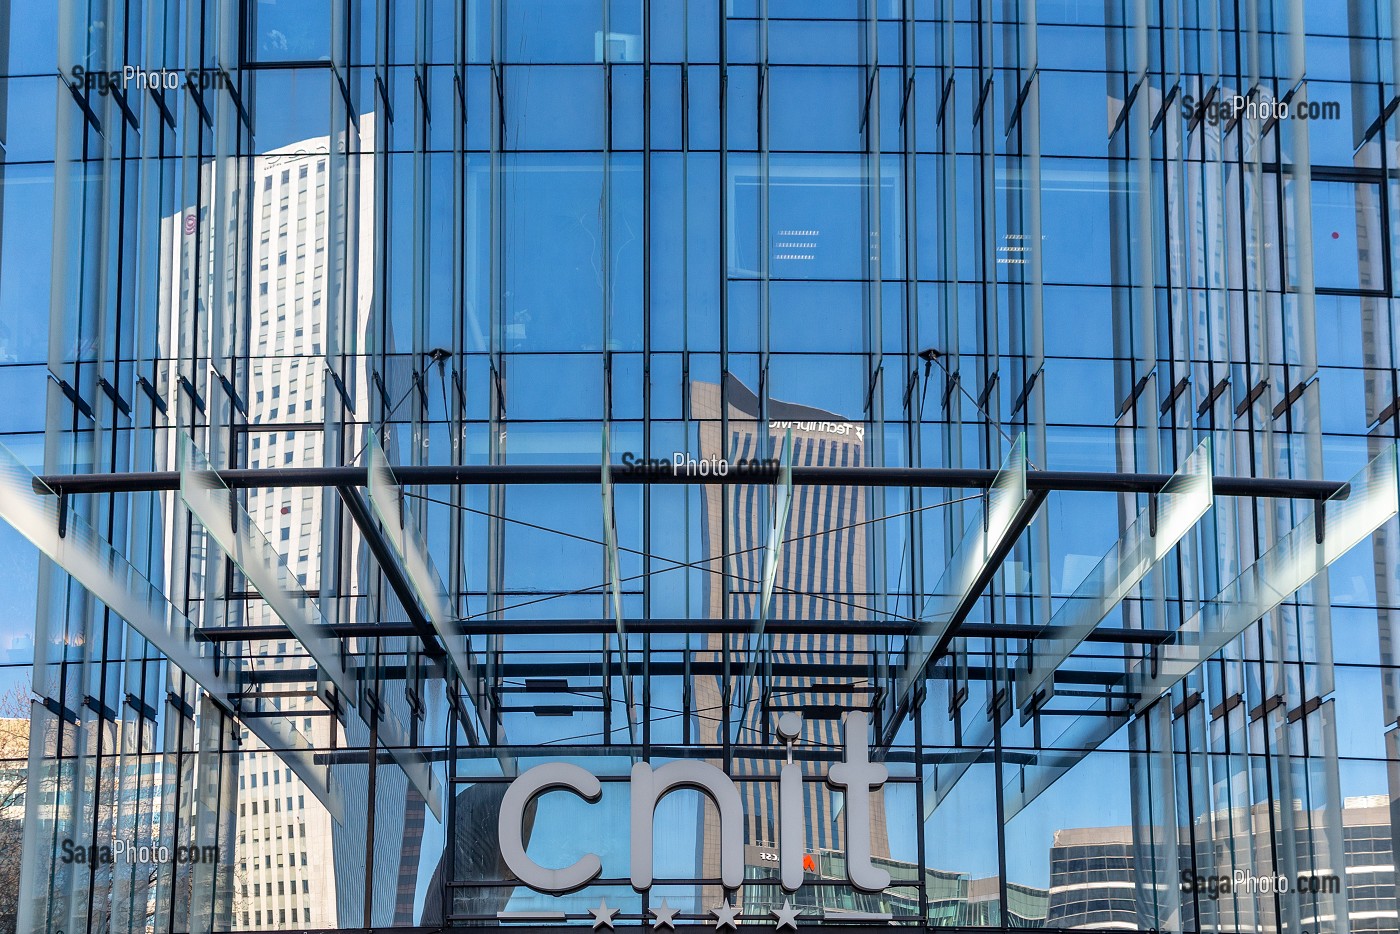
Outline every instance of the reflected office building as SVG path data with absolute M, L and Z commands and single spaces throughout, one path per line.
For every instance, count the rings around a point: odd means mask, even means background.
M 701 531 L 707 567 L 723 573 L 709 573 L 705 607 L 711 619 L 757 620 L 764 593 L 765 544 L 774 521 L 786 522 L 792 530 L 775 562 L 770 607 L 761 613 L 781 620 L 802 619 L 848 622 L 828 633 L 774 633 L 766 639 L 764 664 L 730 677 L 705 678 L 696 685 L 696 709 L 701 737 L 722 746 L 727 731 L 748 745 L 765 743 L 770 747 L 731 759 L 730 775 L 745 780 L 745 877 L 756 884 L 746 888 L 745 908 L 763 915 L 784 900 L 777 887 L 759 888 L 758 880 L 777 879 L 780 813 L 773 793 L 786 740 L 775 732 L 776 719 L 791 713 L 803 718 L 792 747 L 830 752 L 842 746 L 841 716 L 846 710 L 870 708 L 875 686 L 868 674 L 875 647 L 859 625 L 869 617 L 865 496 L 854 486 L 798 486 L 774 491 L 756 485 L 706 486 Z M 782 464 L 839 468 L 862 466 L 864 426 L 827 411 L 771 399 L 765 406 L 747 386 L 730 375 L 722 385 L 697 381 L 690 388 L 690 412 L 700 425 L 700 451 L 704 458 L 725 460 L 738 473 Z M 853 908 L 871 898 L 823 880 L 845 880 L 843 829 L 839 795 L 820 781 L 803 783 L 803 874 L 811 883 L 797 903 L 831 911 Z M 710 663 L 744 666 L 747 635 L 709 634 Z M 878 791 L 871 799 L 870 853 L 877 860 L 891 857 L 884 797 Z M 710 876 L 718 873 L 717 835 L 712 833 L 701 865 Z
M 332 265 L 327 240 L 347 206 L 333 196 L 328 177 L 332 147 L 344 151 L 344 135 L 299 140 L 253 159 L 249 180 L 252 236 L 246 262 L 251 308 L 244 340 L 265 355 L 246 369 L 247 383 L 237 402 L 247 421 L 235 440 L 253 470 L 287 464 L 320 466 L 324 454 L 304 426 L 325 422 L 325 370 L 316 363 L 328 340 L 327 299 L 338 271 Z M 338 885 L 334 853 L 343 848 L 345 830 L 322 800 L 264 739 L 244 725 L 230 751 L 226 821 L 237 811 L 236 846 L 220 859 L 210 884 L 228 892 L 228 905 L 212 906 L 223 916 L 214 922 L 250 930 L 335 926 L 340 906 L 363 899 L 361 881 L 349 875 Z M 230 627 L 250 633 L 239 661 L 310 745 L 330 748 L 337 743 L 325 706 L 310 694 L 315 682 L 287 663 L 288 641 L 255 637 L 280 621 L 271 602 L 235 597 L 254 589 L 240 576 L 239 558 L 229 565 L 221 552 L 190 548 L 191 580 Z M 299 542 L 302 547 L 282 555 L 289 587 L 311 593 L 320 591 L 320 541 L 326 518 L 322 498 L 312 490 L 250 489 L 241 505 L 267 542 Z M 196 273 L 203 239 L 211 236 L 208 210 L 189 208 L 167 218 L 162 230 L 163 273 L 173 280 L 161 303 L 161 337 L 172 349 L 190 332 L 202 306 Z M 354 299 L 352 339 L 362 342 L 373 298 L 373 288 L 362 288 Z M 410 830 L 423 811 L 421 797 L 408 796 L 403 809 Z M 232 224 L 217 248 L 236 256 L 243 245 Z M 375 161 L 360 160 L 358 185 L 372 191 Z M 365 114 L 359 122 L 361 132 L 373 133 L 374 114 Z M 403 832 L 392 820 L 382 825 L 394 838 Z M 181 542 L 164 543 L 172 556 L 184 549 Z M 373 251 L 373 240 L 360 241 L 366 259 Z
M 1393 273 L 1400 119 L 1395 8 L 1375 3 L 855 0 L 488 0 L 379 4 L 340 0 L 62 4 L 9 0 L 0 16 L 0 657 L 0 819 L 10 866 L 0 877 L 0 934 L 209 934 L 239 931 L 698 932 L 1117 930 L 1161 934 L 1400 934 L 1395 862 L 1400 792 L 1400 288 Z
M 1268 841 L 1272 816 L 1266 809 L 1255 808 L 1252 815 L 1226 812 L 1201 821 L 1199 838 L 1215 838 L 1212 847 L 1196 852 L 1195 866 L 1220 866 L 1217 872 L 1197 872 L 1189 851 L 1182 849 L 1179 885 L 1186 901 L 1195 894 L 1195 917 L 1186 920 L 1186 929 L 1206 931 L 1276 930 L 1281 926 L 1273 889 L 1286 887 L 1293 898 L 1341 891 L 1343 880 L 1336 875 L 1297 875 L 1282 868 L 1261 876 L 1249 856 Z M 1044 897 L 1044 927 L 1076 929 L 1134 929 L 1143 893 L 1139 887 L 1135 836 L 1132 827 L 1071 828 L 1056 832 L 1051 853 L 1051 883 Z M 1390 932 L 1400 928 L 1395 909 L 1395 870 L 1393 844 L 1389 832 L 1389 798 L 1380 795 L 1344 799 L 1342 810 L 1344 868 L 1348 899 L 1347 927 L 1354 931 Z M 1293 858 L 1303 860 L 1327 842 L 1307 836 L 1295 840 Z M 1311 918 L 1312 924 L 1335 919 Z

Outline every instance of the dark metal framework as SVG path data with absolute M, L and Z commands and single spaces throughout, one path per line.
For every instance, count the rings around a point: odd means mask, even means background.
M 371 623 L 338 623 L 326 627 L 337 638 L 417 637 L 426 656 L 439 660 L 446 654 L 422 602 L 364 496 L 370 473 L 363 467 L 221 469 L 216 476 L 230 489 L 334 487 L 385 575 L 385 581 L 402 605 L 406 619 Z M 1035 470 L 1025 472 L 1026 497 L 1012 518 L 1002 544 L 987 556 L 949 618 L 949 624 L 920 667 L 918 681 L 933 676 L 935 663 L 947 656 L 955 639 L 982 638 L 1032 641 L 1046 634 L 1041 627 L 1003 622 L 968 622 L 968 616 L 1052 491 L 1147 495 L 1151 504 L 1172 478 L 1163 474 Z M 395 467 L 395 479 L 404 486 L 463 485 L 719 484 L 751 485 L 781 482 L 777 464 L 701 476 L 650 464 L 611 472 L 594 465 L 458 465 Z M 791 469 L 793 485 L 934 488 L 992 490 L 999 471 L 987 469 L 798 466 Z M 179 490 L 179 472 L 145 472 L 51 475 L 34 478 L 35 492 L 57 494 L 61 523 L 70 495 Z M 1349 498 L 1350 485 L 1336 481 L 1226 476 L 1210 479 L 1215 495 L 1260 498 L 1291 498 L 1314 502 L 1321 541 L 1325 500 Z M 461 620 L 453 621 L 458 635 L 488 639 L 498 634 L 606 635 L 616 631 L 618 621 L 604 618 Z M 628 621 L 628 631 L 642 635 L 694 632 L 698 625 L 715 634 L 742 635 L 753 625 L 748 619 L 643 618 Z M 526 692 L 530 684 L 553 675 L 597 675 L 596 663 L 571 665 L 518 658 L 507 665 L 500 659 L 491 666 L 494 678 L 524 679 Z M 1138 647 L 1153 652 L 1177 639 L 1175 631 L 1103 626 L 1083 635 L 1084 642 Z M 196 637 L 208 643 L 227 645 L 292 636 L 287 626 L 275 623 L 252 626 L 201 627 Z M 782 619 L 767 621 L 769 635 L 823 634 L 844 631 L 850 624 L 839 620 Z M 1064 669 L 1055 678 L 1064 686 L 1083 685 L 1106 701 L 1119 676 Z M 902 640 L 917 633 L 917 619 L 862 620 L 863 633 Z M 704 667 L 721 674 L 730 663 L 671 662 L 648 661 L 649 673 L 695 674 Z M 921 699 L 908 695 L 881 716 L 885 744 Z M 805 674 L 861 676 L 884 667 L 874 656 L 842 672 L 820 665 Z M 305 672 L 258 672 L 251 681 L 262 686 L 305 678 Z M 973 667 L 965 660 L 953 677 L 969 678 Z M 789 662 L 782 667 L 788 675 L 804 674 Z M 608 668 L 611 652 L 605 651 L 600 664 Z
M 404 609 L 407 621 L 333 624 L 328 628 L 336 638 L 417 636 L 427 656 L 440 660 L 445 652 L 412 585 L 360 490 L 369 483 L 366 467 L 224 469 L 215 473 L 229 489 L 334 487 Z M 1004 623 L 968 623 L 967 617 L 1051 491 L 1156 495 L 1171 478 L 1163 474 L 1036 470 L 1026 472 L 1027 498 L 1017 513 L 1004 543 L 985 563 L 923 667 L 925 676 L 955 638 L 1033 639 L 1044 634 L 1039 627 Z M 609 472 L 607 479 L 598 465 L 445 465 L 396 467 L 394 476 L 405 486 L 527 484 L 753 484 L 778 482 L 780 470 L 776 465 L 703 476 L 686 474 L 653 464 Z M 792 467 L 793 485 L 990 489 L 999 472 L 987 469 L 858 467 Z M 60 523 L 69 495 L 179 490 L 179 471 L 49 475 L 34 478 L 35 491 L 60 497 Z M 1349 484 L 1337 481 L 1227 476 L 1211 479 L 1215 495 L 1310 500 L 1316 504 L 1321 537 L 1324 500 L 1349 497 Z M 456 620 L 460 635 L 488 637 L 505 629 L 515 634 L 607 634 L 616 630 L 616 621 L 603 618 Z M 198 638 L 211 643 L 232 643 L 291 636 L 285 624 L 199 628 Z M 1125 645 L 1159 646 L 1173 641 L 1174 632 L 1099 626 L 1084 641 Z M 775 635 L 841 632 L 848 624 L 831 620 L 770 620 L 767 629 Z M 693 632 L 698 620 L 678 618 L 643 618 L 627 622 L 629 631 L 644 634 Z M 914 620 L 863 620 L 861 629 L 869 635 L 907 637 L 917 629 Z M 751 620 L 713 619 L 702 621 L 707 632 L 741 634 L 750 630 Z M 891 713 L 896 724 L 910 712 L 907 701 Z M 523 678 L 543 673 L 525 665 L 515 673 Z
M 395 476 L 403 486 L 515 484 L 601 484 L 603 468 L 593 465 L 406 465 L 394 467 Z M 807 467 L 792 466 L 793 485 L 989 489 L 997 476 L 998 470 L 969 468 Z M 217 471 L 218 478 L 229 488 L 357 487 L 367 485 L 366 467 L 333 467 L 226 469 Z M 1027 489 L 1042 492 L 1157 493 L 1170 478 L 1170 474 L 1032 470 L 1026 472 Z M 35 491 L 63 494 L 136 492 L 179 490 L 179 471 L 152 471 L 48 475 L 37 477 Z M 1213 488 L 1215 495 L 1318 500 L 1347 495 L 1348 484 L 1340 481 L 1252 477 L 1214 477 Z M 727 475 L 690 476 L 655 466 L 611 471 L 610 480 L 616 484 L 715 484 L 738 485 L 776 482 L 779 470 L 776 466 L 733 471 Z

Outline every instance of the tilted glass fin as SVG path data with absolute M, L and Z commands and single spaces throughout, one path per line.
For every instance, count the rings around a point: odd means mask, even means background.
M 1091 632 L 1175 546 L 1212 506 L 1213 498 L 1211 443 L 1208 436 L 1186 459 L 1157 495 L 1127 528 L 1070 597 L 1051 618 L 1046 628 L 1027 645 L 1027 666 L 1018 672 L 1015 683 L 1017 703 L 1026 711 L 1043 702 L 1057 668 L 1065 662 Z
M 1006 819 L 1010 819 L 1086 756 L 1109 739 L 1132 715 L 1142 712 L 1188 674 L 1386 522 L 1400 510 L 1396 447 L 1391 444 L 1350 480 L 1349 489 L 1325 501 L 1322 524 L 1316 511 L 1308 514 L 1248 568 L 1178 629 L 1175 642 L 1152 650 L 1149 658 L 1132 660 L 1120 683 L 1119 706 L 1090 710 L 1072 720 L 1034 761 L 1018 767 L 1004 787 Z
M 887 702 L 886 739 L 897 725 L 897 713 L 904 706 L 913 687 L 922 677 L 932 654 L 949 629 L 955 616 L 971 597 L 978 582 L 986 579 L 989 563 L 1000 551 L 1027 501 L 1025 445 L 1024 435 L 1020 435 L 1013 444 L 993 482 L 950 558 L 945 570 L 921 608 L 919 627 L 906 642 L 903 667 L 896 673 L 894 687 Z
M 731 714 L 731 740 L 737 742 L 744 722 L 760 657 L 767 660 L 769 656 L 766 634 L 766 627 L 771 608 L 793 496 L 792 473 L 793 441 L 792 430 L 790 426 L 785 433 L 780 461 L 779 474 L 774 493 L 773 514 L 764 551 L 763 572 L 753 625 L 746 637 L 744 656 L 745 664 L 743 675 L 736 684 L 735 697 Z
M 1138 698 L 1137 710 L 1145 708 L 1208 658 L 1386 522 L 1400 510 L 1396 447 L 1389 445 L 1349 481 L 1349 489 L 1323 502 L 1179 628 L 1175 640 L 1159 649 L 1129 674 L 1129 691 Z
M 1043 740 L 1043 748 L 1033 752 L 1034 760 L 1009 769 L 1009 778 L 1003 788 L 1005 815 L 1004 821 L 1008 821 L 1031 803 L 1045 790 L 1082 760 L 1109 740 L 1130 718 L 1130 712 L 1125 707 L 1109 710 L 1097 710 L 1073 717 L 1062 731 L 1052 739 Z
M 997 726 L 996 720 L 977 711 L 965 719 L 959 745 L 930 749 L 924 771 L 924 792 L 923 817 L 926 821 L 956 785 L 958 781 L 992 743 Z M 977 710 L 969 704 L 965 709 Z
M 424 798 L 436 817 L 441 815 L 441 788 L 425 758 L 412 748 L 412 736 L 390 703 L 380 700 L 371 705 L 364 702 L 360 689 L 362 677 L 358 664 L 326 621 L 316 601 L 306 592 L 285 561 L 187 435 L 182 437 L 179 459 L 181 494 L 187 507 L 235 564 L 317 664 L 318 673 L 336 686 L 339 702 L 356 711 L 367 726 L 376 727 L 379 741 Z
M 346 653 L 316 605 L 281 556 L 188 436 L 182 436 L 179 462 L 181 495 L 185 504 L 316 662 L 319 677 L 330 681 L 340 694 L 339 702 L 355 707 L 358 701 L 358 672 L 355 660 Z M 338 701 L 327 692 L 324 699 L 334 708 Z
M 402 490 L 376 437 L 372 432 L 367 434 L 367 493 L 369 502 L 388 541 L 434 630 L 440 638 L 474 708 L 466 712 L 477 719 L 469 725 L 482 742 L 487 742 L 490 732 L 486 725 L 494 718 L 493 708 L 488 694 L 483 690 L 481 678 L 474 662 L 469 638 L 461 629 L 444 584 L 432 560 L 426 543 L 417 529 L 404 515 Z
M 1057 668 L 1067 660 L 1089 634 L 1206 513 L 1213 502 L 1210 440 L 1206 437 L 1156 495 L 1156 501 L 1141 512 L 1027 648 L 1029 667 L 1019 671 L 1016 678 L 1016 701 L 1028 710 L 1043 703 Z M 960 747 L 933 752 L 925 771 L 924 811 L 926 819 L 948 795 L 981 752 L 991 746 L 995 731 L 994 720 L 978 715 L 965 724 Z
M 780 473 L 776 487 L 773 517 L 765 549 L 760 598 L 753 634 L 760 635 L 764 630 L 770 612 L 792 500 L 792 462 L 793 450 L 792 429 L 788 428 L 785 435 L 780 463 Z
M 630 743 L 637 743 L 637 712 L 628 658 L 629 652 L 626 623 L 621 600 L 622 587 L 618 541 L 616 529 L 613 485 L 611 476 L 609 426 L 606 421 L 602 427 L 601 488 L 601 503 L 604 534 L 607 590 L 615 624 Z
M 70 509 L 63 518 L 64 531 L 60 536 L 60 498 L 41 483 L 4 445 L 0 445 L 0 517 L 142 636 L 208 693 L 211 699 L 231 715 L 250 714 L 239 721 L 298 776 L 337 821 L 343 820 L 343 803 L 327 767 L 314 761 L 311 741 L 285 716 L 279 715 L 274 701 L 254 694 L 240 695 L 237 657 L 221 658 L 197 638 L 197 627 L 80 516 Z

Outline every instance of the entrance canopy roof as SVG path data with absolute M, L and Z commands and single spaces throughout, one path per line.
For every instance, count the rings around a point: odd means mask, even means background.
M 216 470 L 186 438 L 177 471 L 35 476 L 0 448 L 0 516 L 132 627 L 294 769 L 336 816 L 344 810 L 328 766 L 339 754 L 315 751 L 275 699 L 292 684 L 319 698 L 331 716 L 361 720 L 435 811 L 444 798 L 432 761 L 447 754 L 419 733 L 425 682 L 446 682 L 470 755 L 496 758 L 507 775 L 531 737 L 511 735 L 519 719 L 602 715 L 601 745 L 635 757 L 652 735 L 645 711 L 659 709 L 663 683 L 683 685 L 666 708 L 718 724 L 704 742 L 753 743 L 767 733 L 771 716 L 800 701 L 808 718 L 869 710 L 877 751 L 896 760 L 907 746 L 912 713 L 928 704 L 930 684 L 944 684 L 947 703 L 925 715 L 948 719 L 957 740 L 933 755 L 925 772 L 925 812 L 934 810 L 1012 717 L 1036 725 L 1037 749 L 1021 758 L 1005 794 L 1012 814 L 1229 643 L 1398 512 L 1396 449 L 1388 446 L 1348 482 L 1215 476 L 1208 440 L 1185 458 L 1174 475 L 1030 470 L 1019 438 L 998 470 L 812 466 L 792 462 L 790 433 L 781 456 L 739 472 L 699 474 L 652 462 L 634 466 L 598 465 L 395 466 L 372 440 L 362 466 Z M 516 618 L 508 606 L 475 615 L 460 612 L 411 504 L 424 487 L 491 487 L 543 484 L 599 488 L 605 580 L 587 592 L 605 595 L 605 615 Z M 773 593 L 797 590 L 778 571 L 789 543 L 818 534 L 793 511 L 803 488 L 956 490 L 960 516 L 936 579 L 915 593 L 914 612 L 902 615 L 865 606 L 834 618 L 783 618 Z M 277 619 L 263 624 L 198 626 L 80 516 L 79 496 L 171 491 Z M 240 490 L 322 488 L 335 492 L 396 606 L 392 619 L 328 612 L 323 595 L 308 590 L 242 503 Z M 635 484 L 745 487 L 763 516 L 747 573 L 733 571 L 727 555 L 686 562 L 630 547 L 618 527 L 618 489 Z M 1213 511 L 1224 497 L 1297 501 L 1286 512 L 1293 517 L 1249 564 L 1219 575 L 1218 593 L 1173 612 L 1123 614 L 1149 576 L 1178 559 L 1181 543 L 1214 535 Z M 1026 574 L 1012 560 L 1049 496 L 1058 492 L 1120 495 L 1120 534 L 1068 596 L 1048 594 L 1048 575 Z M 742 619 L 725 609 L 709 618 L 654 617 L 625 597 L 633 579 L 712 563 L 754 611 Z M 1050 608 L 1033 624 L 1000 622 L 980 607 L 1009 588 Z M 290 668 L 257 665 L 255 643 L 292 640 L 303 650 Z M 719 703 L 708 710 L 694 698 L 697 678 L 718 685 Z M 841 648 L 820 655 L 823 634 L 844 638 Z M 863 524 L 893 519 L 870 509 Z

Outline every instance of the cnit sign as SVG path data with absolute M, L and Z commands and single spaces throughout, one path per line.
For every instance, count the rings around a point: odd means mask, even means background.
M 630 874 L 632 887 L 643 892 L 653 884 L 653 818 L 658 801 L 676 789 L 696 789 L 710 798 L 719 811 L 721 882 L 727 888 L 738 888 L 744 880 L 743 802 L 733 780 L 719 768 L 699 760 L 677 760 L 655 769 L 647 762 L 634 763 L 630 776 Z M 573 763 L 553 762 L 532 767 L 514 780 L 503 797 L 498 822 L 500 849 L 506 865 L 523 884 L 540 892 L 565 893 L 586 885 L 601 873 L 601 859 L 591 852 L 564 869 L 542 868 L 527 855 L 521 832 L 526 808 L 535 797 L 555 789 L 568 790 L 593 803 L 602 795 L 598 776 Z M 889 874 L 871 863 L 871 792 L 884 784 L 888 776 L 887 768 L 869 760 L 868 714 L 855 710 L 846 716 L 843 761 L 830 767 L 826 783 L 843 792 L 847 875 L 852 886 L 865 891 L 882 891 L 891 883 Z M 779 863 L 782 889 L 792 893 L 802 885 L 806 848 L 802 769 L 790 757 L 779 771 Z M 791 744 L 801 730 L 801 717 L 787 713 L 778 724 L 779 733 Z

